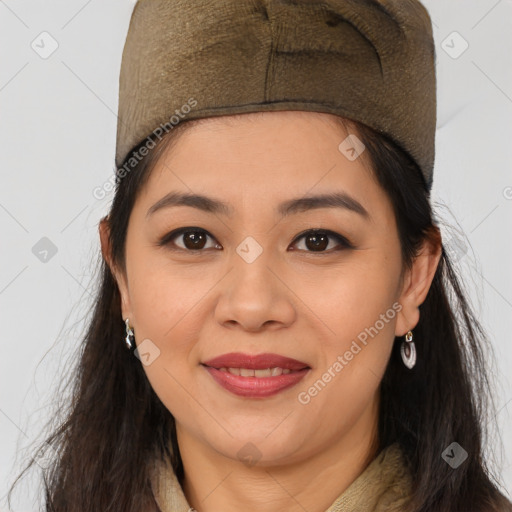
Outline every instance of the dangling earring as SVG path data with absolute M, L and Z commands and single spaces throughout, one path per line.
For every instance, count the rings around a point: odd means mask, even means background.
M 404 363 L 407 368 L 411 369 L 415 366 L 416 362 L 416 349 L 415 345 L 413 341 L 413 334 L 409 330 L 405 336 L 405 341 L 402 342 L 401 349 L 401 356 Z
M 133 329 L 130 327 L 129 322 L 129 318 L 125 319 L 126 330 L 126 334 L 125 343 L 128 350 L 130 350 L 134 347 L 134 343 L 135 341 Z

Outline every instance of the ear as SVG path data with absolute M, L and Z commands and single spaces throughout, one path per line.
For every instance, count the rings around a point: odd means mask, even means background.
M 122 271 L 115 266 L 112 255 L 110 237 L 110 225 L 108 215 L 107 217 L 102 218 L 99 224 L 99 231 L 102 255 L 112 274 L 118 286 L 121 298 L 121 310 L 123 319 L 132 318 L 132 316 L 126 277 Z
M 441 257 L 442 251 L 442 244 L 440 231 L 438 227 L 434 225 L 428 233 L 417 256 L 414 259 L 411 269 L 408 269 L 404 277 L 401 295 L 398 302 L 403 306 L 397 316 L 397 322 L 395 328 L 395 336 L 403 336 L 417 325 L 420 316 L 419 307 L 425 300 L 431 285 Z

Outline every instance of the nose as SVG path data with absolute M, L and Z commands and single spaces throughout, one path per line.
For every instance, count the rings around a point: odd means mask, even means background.
M 221 284 L 220 293 L 215 312 L 217 321 L 226 327 L 232 328 L 236 327 L 251 332 L 258 332 L 265 329 L 275 330 L 290 326 L 295 320 L 296 316 L 295 297 L 292 289 L 293 283 L 286 283 L 286 273 L 272 259 L 271 254 L 264 251 L 255 260 L 251 261 L 234 254 L 233 267 Z

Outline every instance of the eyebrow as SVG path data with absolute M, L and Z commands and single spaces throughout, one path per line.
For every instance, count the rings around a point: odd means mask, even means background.
M 287 200 L 279 204 L 276 211 L 283 217 L 298 213 L 321 208 L 340 208 L 354 212 L 369 220 L 371 216 L 362 204 L 345 192 L 335 192 L 327 194 L 313 195 Z M 199 194 L 175 192 L 170 192 L 148 209 L 146 216 L 147 219 L 156 212 L 164 208 L 183 206 L 193 207 L 202 211 L 232 217 L 234 211 L 232 206 L 219 200 Z

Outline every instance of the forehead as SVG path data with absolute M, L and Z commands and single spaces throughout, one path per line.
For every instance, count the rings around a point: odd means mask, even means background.
M 323 194 L 335 191 L 349 193 L 361 202 L 373 202 L 385 199 L 375 179 L 368 159 L 364 153 L 358 158 L 348 158 L 345 149 L 347 137 L 357 135 L 349 122 L 344 128 L 337 116 L 324 113 L 301 111 L 275 111 L 223 116 L 188 121 L 189 124 L 159 157 L 144 190 L 145 202 L 158 200 L 168 192 L 173 191 L 214 195 L 231 204 L 253 202 L 259 205 L 280 202 L 285 198 L 311 194 Z
M 321 112 L 297 111 L 277 111 L 273 112 L 260 112 L 205 118 L 189 121 L 178 128 L 183 129 L 177 138 L 163 154 L 155 168 L 160 170 L 172 162 L 182 165 L 208 159 L 213 163 L 222 161 L 228 170 L 233 163 L 244 162 L 246 167 L 272 168 L 271 162 L 292 161 L 296 167 L 298 162 L 305 159 L 305 164 L 315 160 L 319 166 L 324 162 L 334 162 L 339 159 L 340 150 L 339 146 L 354 129 L 344 127 L 341 122 L 348 123 L 337 116 Z M 275 167 L 276 174 L 285 172 Z

